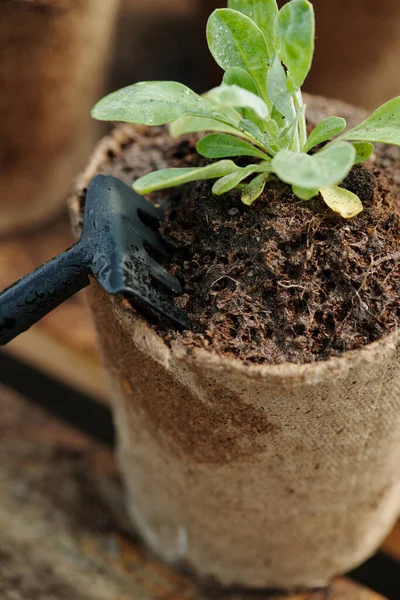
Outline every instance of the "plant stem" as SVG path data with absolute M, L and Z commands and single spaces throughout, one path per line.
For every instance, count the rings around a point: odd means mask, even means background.
M 298 113 L 300 112 L 302 113 L 299 118 L 298 125 L 298 130 L 300 146 L 300 150 L 302 150 L 307 140 L 307 133 L 305 111 L 305 106 L 300 88 L 293 96 L 294 102 Z
M 292 119 L 292 123 L 290 127 L 289 132 L 293 127 L 293 132 L 292 141 L 290 149 L 295 152 L 300 152 L 300 142 L 298 125 L 297 123 L 298 119 L 298 115 L 296 105 L 294 100 L 294 96 L 293 94 L 291 101 Z
M 300 147 L 299 132 L 297 126 L 295 129 L 295 133 L 293 142 L 292 149 L 295 152 L 300 152 Z

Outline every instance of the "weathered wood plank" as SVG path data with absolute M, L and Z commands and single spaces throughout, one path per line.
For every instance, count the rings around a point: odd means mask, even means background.
M 108 399 L 107 385 L 97 354 L 95 335 L 88 307 L 87 308 L 83 292 L 69 300 L 47 316 L 38 324 L 6 346 L 6 351 L 17 356 L 66 383 L 75 387 L 103 401 Z M 35 232 L 0 241 L 0 290 L 11 284 L 16 280 L 65 249 L 74 242 L 66 213 L 61 219 Z
M 156 559 L 129 533 L 129 523 L 124 513 L 122 492 L 112 456 L 109 451 L 25 401 L 11 391 L 0 388 L 0 597 L 9 600 L 205 600 L 245 600 L 245 595 L 235 593 L 222 595 L 198 588 L 192 580 L 171 570 Z M 382 600 L 381 597 L 346 580 L 338 580 L 330 590 L 294 595 L 285 600 Z M 258 600 L 283 600 L 283 596 L 262 594 Z

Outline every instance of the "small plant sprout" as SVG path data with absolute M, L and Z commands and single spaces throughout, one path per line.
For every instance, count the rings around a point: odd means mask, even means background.
M 175 137 L 196 132 L 210 132 L 196 144 L 199 154 L 213 161 L 201 168 L 171 168 L 149 173 L 135 182 L 134 189 L 142 194 L 198 180 L 215 179 L 212 191 L 217 196 L 239 188 L 243 202 L 249 206 L 261 195 L 271 175 L 292 186 L 293 194 L 302 200 L 308 200 L 320 193 L 327 205 L 344 218 L 355 217 L 362 209 L 362 203 L 356 195 L 339 186 L 355 164 L 361 163 L 370 157 L 374 149 L 373 141 L 400 145 L 400 96 L 382 106 L 360 125 L 346 132 L 346 119 L 333 116 L 324 119 L 307 135 L 305 109 L 301 88 L 311 66 L 314 49 L 315 23 L 313 5 L 307 0 L 291 0 L 279 11 L 275 0 L 228 0 L 228 8 L 215 10 L 207 22 L 207 38 L 210 51 L 224 73 L 221 85 L 200 96 L 183 84 L 166 81 L 140 82 L 106 96 L 92 110 L 93 117 L 100 120 L 127 122 L 155 126 L 170 123 L 170 133 Z M 231 159 L 239 157 L 251 158 L 250 164 L 241 167 Z

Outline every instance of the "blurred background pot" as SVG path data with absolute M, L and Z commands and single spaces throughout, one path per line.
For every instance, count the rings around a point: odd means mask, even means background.
M 205 29 L 199 6 L 195 0 L 121 0 L 121 9 L 117 27 L 117 32 L 113 65 L 109 87 L 110 91 L 143 80 L 161 80 L 184 81 L 186 85 L 200 92 L 204 91 L 208 83 L 208 50 L 206 44 Z
M 90 300 L 103 358 L 111 384 L 113 407 L 119 442 L 118 459 L 128 494 L 128 507 L 135 526 L 153 551 L 170 563 L 189 567 L 202 580 L 228 586 L 292 589 L 326 586 L 335 576 L 361 563 L 375 551 L 400 514 L 400 339 L 397 332 L 362 349 L 345 353 L 342 357 L 311 364 L 251 365 L 201 349 L 189 351 L 177 340 L 169 347 L 123 297 L 108 297 L 94 282 L 90 289 Z M 130 182 L 133 176 L 128 164 L 122 162 L 123 169 L 116 169 L 124 145 L 137 143 L 143 129 L 126 126 L 118 128 L 99 145 L 81 181 L 78 192 L 70 204 L 76 233 L 79 229 L 82 199 L 88 182 L 98 172 L 118 174 Z M 348 106 L 315 98 L 307 98 L 311 123 L 331 113 L 345 116 L 352 125 L 364 115 Z
M 73 179 L 83 167 L 98 136 L 96 125 L 90 118 L 89 111 L 101 92 L 110 46 L 118 0 L 4 0 L 1 4 L 0 37 L 1 58 L 0 67 L 0 127 L 1 131 L 0 150 L 0 234 L 36 227 L 55 216 L 64 205 Z

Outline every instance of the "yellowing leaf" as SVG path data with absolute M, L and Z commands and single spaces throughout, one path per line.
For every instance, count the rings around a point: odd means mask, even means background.
M 319 190 L 325 202 L 332 211 L 347 219 L 354 217 L 363 210 L 363 206 L 358 196 L 351 192 L 343 188 L 336 186 L 323 187 Z

